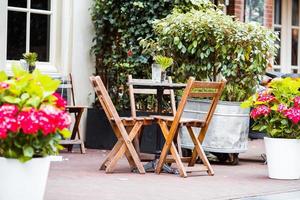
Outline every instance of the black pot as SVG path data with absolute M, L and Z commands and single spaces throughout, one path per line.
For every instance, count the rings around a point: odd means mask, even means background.
M 117 140 L 112 129 L 103 109 L 95 107 L 96 108 L 89 108 L 87 113 L 86 136 L 86 144 L 85 144 L 87 148 L 100 149 L 104 149 L 109 150 L 113 147 Z M 141 139 L 141 145 L 140 147 L 142 152 L 149 153 L 155 153 L 159 149 L 161 149 L 163 142 L 162 134 L 158 125 L 154 124 L 152 125 L 144 127 Z M 118 114 L 123 117 L 130 117 L 130 111 L 123 111 Z M 137 115 L 140 116 L 147 116 L 151 114 L 146 112 L 138 112 Z

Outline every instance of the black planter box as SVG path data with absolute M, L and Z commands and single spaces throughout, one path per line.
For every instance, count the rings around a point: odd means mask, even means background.
M 87 148 L 100 149 L 111 150 L 117 140 L 112 129 L 103 109 L 99 108 L 89 108 L 87 113 L 86 136 L 86 140 L 85 144 Z M 152 125 L 144 127 L 141 140 L 141 151 L 147 153 L 153 153 L 162 148 L 163 141 L 162 134 L 158 125 L 154 124 Z M 130 111 L 126 111 L 124 112 L 119 112 L 119 116 L 126 117 L 130 116 Z M 138 112 L 137 115 L 140 116 L 147 116 L 151 114 L 145 112 Z

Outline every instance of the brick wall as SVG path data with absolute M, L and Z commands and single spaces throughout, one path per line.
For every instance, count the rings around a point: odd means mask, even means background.
M 272 28 L 273 26 L 273 0 L 265 0 L 265 4 L 264 17 L 264 25 L 269 28 Z
M 241 21 L 244 21 L 244 0 L 231 0 L 228 2 L 230 2 L 229 6 L 227 8 L 227 14 L 231 15 L 237 17 L 235 18 Z

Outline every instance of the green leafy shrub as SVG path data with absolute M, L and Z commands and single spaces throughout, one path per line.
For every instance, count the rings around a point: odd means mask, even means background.
M 157 37 L 155 40 L 147 38 L 140 43 L 145 49 L 145 53 L 162 52 L 166 55 L 173 57 L 178 66 L 174 71 L 175 75 L 176 81 L 185 81 L 190 76 L 194 76 L 198 79 L 203 80 L 217 80 L 221 75 L 228 81 L 222 96 L 222 100 L 235 101 L 243 101 L 253 94 L 262 74 L 263 76 L 271 58 L 277 53 L 277 47 L 275 43 L 277 36 L 274 32 L 255 23 L 250 23 L 246 24 L 235 20 L 230 16 L 226 15 L 211 3 L 203 0 L 197 0 L 199 5 L 204 2 L 203 6 L 198 6 L 190 11 L 184 9 L 176 8 L 173 13 L 162 19 L 156 20 L 153 27 Z
M 273 79 L 265 90 L 258 93 L 251 97 L 241 105 L 244 107 L 249 107 L 253 108 L 250 115 L 254 120 L 253 130 L 267 132 L 270 137 L 277 138 L 283 138 L 300 139 L 300 79 L 284 78 L 286 79 Z

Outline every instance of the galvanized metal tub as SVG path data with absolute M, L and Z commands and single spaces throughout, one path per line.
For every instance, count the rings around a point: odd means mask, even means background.
M 250 109 L 242 109 L 239 102 L 230 102 L 220 101 L 218 104 L 209 127 L 202 145 L 205 151 L 223 153 L 241 153 L 247 151 L 247 145 L 249 129 L 249 115 Z M 209 101 L 192 99 L 189 99 L 186 105 L 183 113 L 183 117 L 202 119 L 204 118 L 208 110 L 210 105 Z M 183 148 L 191 149 L 195 146 L 192 141 L 186 128 L 184 126 L 180 131 L 181 140 L 181 144 Z M 198 136 L 200 129 L 194 127 L 194 131 Z

